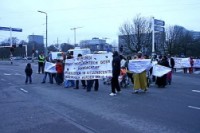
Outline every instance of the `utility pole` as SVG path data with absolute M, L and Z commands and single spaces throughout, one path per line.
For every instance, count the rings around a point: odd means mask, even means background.
M 37 12 L 42 13 L 46 15 L 46 41 L 45 52 L 45 56 L 47 56 L 47 47 L 48 41 L 47 43 L 48 39 L 48 25 L 47 27 L 48 21 L 48 16 L 46 12 L 42 11 L 39 11 Z
M 74 30 L 74 47 L 76 44 L 76 30 L 84 27 L 73 27 L 75 28 L 71 28 L 71 30 Z

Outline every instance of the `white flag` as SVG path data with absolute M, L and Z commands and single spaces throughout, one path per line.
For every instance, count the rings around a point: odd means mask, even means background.
M 55 64 L 50 62 L 45 62 L 44 72 L 45 71 L 46 72 L 53 73 L 57 73 L 55 66 Z
M 153 71 L 152 75 L 159 77 L 163 76 L 165 74 L 169 73 L 171 70 L 171 68 L 163 66 L 156 64 L 158 65 L 154 65 L 153 67 Z

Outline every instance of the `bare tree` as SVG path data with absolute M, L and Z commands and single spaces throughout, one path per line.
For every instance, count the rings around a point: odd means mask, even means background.
M 167 41 L 166 45 L 167 43 L 167 49 L 169 54 L 173 55 L 177 55 L 184 54 L 186 57 L 189 46 L 192 42 L 193 41 L 192 36 L 188 30 L 181 26 L 174 25 L 176 26 L 171 26 L 167 28 L 166 37 Z
M 144 49 L 145 49 L 151 46 L 152 45 L 148 45 L 151 44 L 151 23 L 149 19 L 142 17 L 139 15 L 137 15 L 133 20 L 132 22 L 126 22 L 119 28 L 120 34 L 120 36 L 123 41 L 124 42 L 119 42 L 120 44 L 124 46 L 124 48 L 128 48 L 131 52 L 144 51 Z

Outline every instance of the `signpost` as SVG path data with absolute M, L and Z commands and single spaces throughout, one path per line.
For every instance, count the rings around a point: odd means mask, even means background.
M 5 27 L 0 27 L 0 30 L 9 31 L 22 32 L 22 29 L 21 28 L 17 28 Z
M 22 32 L 22 29 L 21 28 L 17 28 L 5 27 L 0 27 L 0 30 L 9 31 L 10 31 L 10 45 L 12 48 L 12 31 L 17 32 Z
M 12 47 L 12 31 L 17 32 L 22 32 L 22 29 L 20 28 L 4 27 L 0 27 L 0 30 L 9 31 L 10 31 L 10 47 Z M 12 52 L 10 52 L 10 57 L 11 63 L 12 65 Z M 27 50 L 27 46 L 25 46 L 26 52 Z M 27 56 L 27 51 L 26 54 Z
M 154 43 L 155 35 L 155 31 L 162 32 L 166 31 L 165 30 L 164 25 L 165 27 L 165 22 L 162 20 L 154 19 L 154 16 L 152 19 L 152 56 L 155 52 L 155 41 Z

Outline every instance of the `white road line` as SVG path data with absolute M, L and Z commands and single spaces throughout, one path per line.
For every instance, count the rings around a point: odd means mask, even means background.
M 28 93 L 28 91 L 23 89 L 24 88 L 20 88 L 20 90 L 26 93 Z
M 4 75 L 10 75 L 12 74 L 4 73 Z
M 191 90 L 194 92 L 200 93 L 200 90 Z
M 200 110 L 200 107 L 190 106 L 188 106 L 189 108 L 196 109 Z
M 16 73 L 13 75 L 20 75 L 22 74 Z

